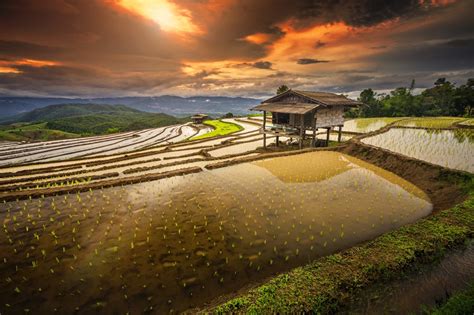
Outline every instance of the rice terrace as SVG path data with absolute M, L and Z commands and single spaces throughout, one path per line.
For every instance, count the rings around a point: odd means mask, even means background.
M 472 1 L 419 1 L 408 5 L 390 0 L 377 5 L 364 1 L 349 1 L 346 6 L 328 1 L 291 3 L 276 1 L 249 2 L 152 0 L 14 2 L 7 0 L 0 8 L 0 27 L 7 31 L 0 38 L 0 314 L 474 314 L 474 88 L 472 50 Z

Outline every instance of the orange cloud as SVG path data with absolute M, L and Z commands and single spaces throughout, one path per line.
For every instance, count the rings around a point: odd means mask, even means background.
M 62 63 L 51 61 L 40 60 L 28 59 L 18 59 L 20 60 L 16 60 L 10 61 L 12 60 L 4 61 L 0 61 L 0 73 L 22 73 L 22 71 L 17 67 L 22 66 L 26 66 L 39 68 L 40 67 L 47 67 L 60 65 Z
M 255 34 L 249 35 L 245 37 L 244 36 L 244 40 L 249 41 L 247 42 L 253 43 L 258 45 L 262 44 L 267 43 L 271 40 L 272 36 L 269 34 L 261 33 L 257 33 Z
M 167 0 L 115 0 L 115 4 L 133 13 L 153 21 L 159 25 L 161 29 L 168 32 L 185 33 L 200 33 L 201 31 L 197 25 L 193 23 L 191 13 L 190 11 L 179 7 L 175 4 Z
M 10 67 L 8 67 L 0 66 L 0 73 L 20 73 L 22 72 L 14 68 Z

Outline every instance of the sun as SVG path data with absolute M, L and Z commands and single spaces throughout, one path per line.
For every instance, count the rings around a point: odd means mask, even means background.
M 153 21 L 159 25 L 161 29 L 167 32 L 190 33 L 199 33 L 200 29 L 192 22 L 191 14 L 188 10 L 181 8 L 166 0 L 117 0 L 117 4 L 126 9 Z

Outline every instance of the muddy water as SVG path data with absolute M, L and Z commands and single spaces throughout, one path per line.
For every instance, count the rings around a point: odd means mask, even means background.
M 472 243 L 465 248 L 450 253 L 439 262 L 433 265 L 405 275 L 403 279 L 389 283 L 384 283 L 371 287 L 358 296 L 357 300 L 350 305 L 345 312 L 352 314 L 414 314 L 423 313 L 422 307 L 434 307 L 438 303 L 444 301 L 456 292 L 465 288 L 474 280 L 474 244 Z
M 408 129 L 392 128 L 387 132 L 361 140 L 365 143 L 386 149 L 394 152 L 442 166 L 474 173 L 474 130 L 470 129 L 440 130 Z
M 56 310 L 61 313 L 106 311 L 112 313 L 174 312 L 197 306 L 222 294 L 233 292 L 248 284 L 257 282 L 269 276 L 309 262 L 318 257 L 351 246 L 428 215 L 433 207 L 425 194 L 415 186 L 393 174 L 357 159 L 334 152 L 315 152 L 295 156 L 270 159 L 169 179 L 72 195 L 1 204 L 0 219 L 4 225 L 0 235 L 0 313 L 18 313 L 28 309 L 40 313 L 47 313 Z

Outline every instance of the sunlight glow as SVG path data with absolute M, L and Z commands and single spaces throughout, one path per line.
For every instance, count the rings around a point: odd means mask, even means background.
M 126 9 L 141 16 L 151 20 L 158 24 L 162 30 L 169 32 L 194 33 L 199 33 L 200 29 L 192 22 L 190 10 L 180 8 L 174 4 L 166 0 L 117 0 L 117 4 Z

